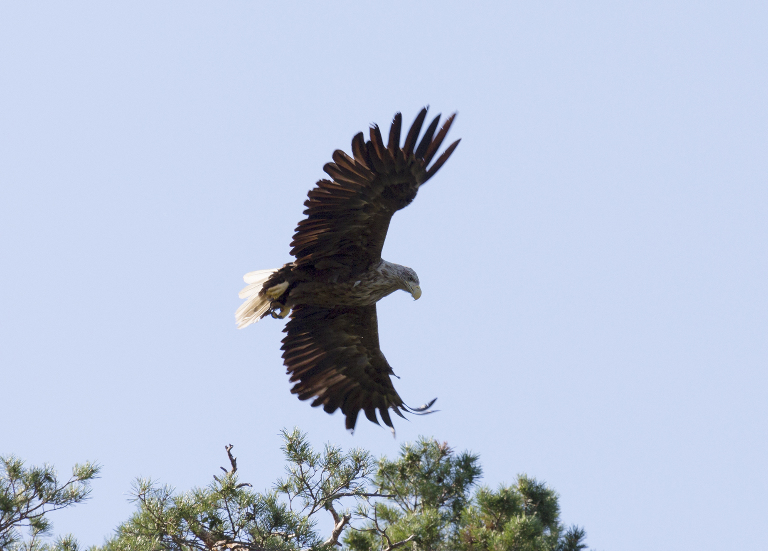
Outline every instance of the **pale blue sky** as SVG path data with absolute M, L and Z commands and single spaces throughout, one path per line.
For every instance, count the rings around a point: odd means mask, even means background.
M 12 452 L 32 463 L 52 462 L 65 474 L 74 462 L 94 459 L 105 466 L 89 503 L 52 516 L 57 533 L 72 531 L 86 544 L 100 543 L 134 508 L 125 500 L 133 477 L 145 474 L 182 489 L 206 483 L 226 460 L 224 445 L 232 442 L 244 479 L 263 489 L 282 474 L 278 430 L 299 425 L 313 440 L 393 455 L 404 442 L 425 434 L 480 454 L 487 484 L 494 486 L 524 472 L 546 481 L 561 494 L 563 521 L 585 526 L 590 547 L 601 550 L 756 549 L 765 541 L 768 448 L 768 7 L 760 2 L 442 2 L 336 3 L 194 2 L 29 2 L 0 5 L 0 361 L 3 410 L 0 453 Z M 400 292 L 379 303 L 382 348 L 401 378 L 396 385 L 406 402 L 417 405 L 437 395 L 440 413 L 397 423 L 397 438 L 361 419 L 352 437 L 339 415 L 329 416 L 292 397 L 279 352 L 283 322 L 269 319 L 240 332 L 233 325 L 243 273 L 288 262 L 288 246 L 306 195 L 332 153 L 373 122 L 386 126 L 398 110 L 409 124 L 424 103 L 435 113 L 460 111 L 449 138 L 464 138 L 453 157 L 391 226 L 383 257 L 416 269 L 424 294 L 418 302 Z

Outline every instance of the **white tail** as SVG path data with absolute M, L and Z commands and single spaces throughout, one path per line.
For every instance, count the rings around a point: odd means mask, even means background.
M 271 300 L 269 296 L 259 294 L 264 283 L 277 269 L 268 269 L 248 273 L 243 278 L 248 285 L 239 293 L 239 297 L 246 300 L 237 310 L 235 315 L 238 328 L 240 329 L 258 321 L 264 313 L 269 310 Z

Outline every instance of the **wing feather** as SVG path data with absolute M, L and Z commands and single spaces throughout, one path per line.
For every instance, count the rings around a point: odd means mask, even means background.
M 413 153 L 413 149 L 419 134 L 428 110 L 428 107 L 424 107 L 417 116 L 413 124 L 406 137 L 406 139 L 402 149 L 406 157 L 410 157 Z
M 431 166 L 427 172 L 427 180 L 431 178 L 442 166 L 447 160 L 459 144 L 461 140 L 459 139 L 450 145 L 441 155 L 436 162 Z
M 347 428 L 353 431 L 359 413 L 362 409 L 367 418 L 376 423 L 376 410 L 386 426 L 393 427 L 388 410 L 393 409 L 399 416 L 408 411 L 391 382 L 392 370 L 379 347 L 376 305 L 359 308 L 327 309 L 309 306 L 299 306 L 294 309 L 284 331 L 286 335 L 283 341 L 283 356 L 293 387 L 291 391 L 302 400 L 312 400 L 312 406 L 322 406 L 325 411 L 331 413 L 341 408 Z
M 372 168 L 368 154 L 363 133 L 361 132 L 354 136 L 351 144 L 354 158 L 356 162 L 367 167 L 370 171 Z
M 394 115 L 392 124 L 391 124 L 388 142 L 388 148 L 391 154 L 395 156 L 397 152 L 400 148 L 400 137 L 402 122 L 402 116 L 399 112 Z
M 428 165 L 444 140 L 456 115 L 455 113 L 448 118 L 430 144 L 424 155 L 425 164 Z
M 424 158 L 424 155 L 430 145 L 436 129 L 440 119 L 439 113 L 433 120 L 428 127 L 423 136 L 416 150 L 415 155 L 418 158 Z
M 388 170 L 384 159 L 379 156 L 372 142 L 368 141 L 366 145 L 368 152 L 368 156 L 373 166 L 373 168 L 377 174 L 387 174 Z
M 455 116 L 449 117 L 436 136 L 435 131 L 440 119 L 439 114 L 429 125 L 414 152 L 427 112 L 425 107 L 418 114 L 406 137 L 403 147 L 399 147 L 403 115 L 397 113 L 393 119 L 386 147 L 379 127 L 373 124 L 370 129 L 370 141 L 366 142 L 363 133 L 355 134 L 351 144 L 352 157 L 339 149 L 332 154 L 333 162 L 327 163 L 324 168 L 330 179 L 320 180 L 308 194 L 304 219 L 297 225 L 291 245 L 297 268 L 311 270 L 314 277 L 341 280 L 360 274 L 379 261 L 392 215 L 409 204 L 416 196 L 419 186 L 433 176 L 454 150 L 458 142 L 451 145 L 428 170 L 428 165 L 443 141 Z

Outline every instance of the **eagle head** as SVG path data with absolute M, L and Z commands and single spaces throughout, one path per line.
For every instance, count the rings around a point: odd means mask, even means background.
M 414 300 L 418 300 L 422 294 L 422 292 L 419 283 L 419 279 L 416 273 L 413 269 L 403 266 L 401 272 L 398 274 L 403 285 L 402 289 L 409 293 L 413 296 Z

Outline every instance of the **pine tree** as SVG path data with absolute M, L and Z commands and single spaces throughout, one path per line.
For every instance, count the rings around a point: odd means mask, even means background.
M 552 489 L 528 476 L 520 475 L 514 484 L 493 489 L 478 485 L 482 474 L 478 456 L 467 452 L 457 453 L 446 444 L 427 438 L 402 446 L 398 458 L 377 460 L 361 448 L 346 452 L 327 444 L 321 452 L 313 449 L 304 433 L 296 430 L 282 433 L 287 475 L 266 492 L 256 492 L 250 483 L 240 481 L 232 445 L 226 446 L 229 465 L 206 487 L 179 492 L 148 479 L 136 480 L 131 494 L 137 509 L 100 551 L 328 551 L 339 547 L 352 551 L 580 551 L 586 548 L 584 529 L 561 523 L 558 496 Z M 51 531 L 47 513 L 85 500 L 100 467 L 90 463 L 74 467 L 72 478 L 61 484 L 50 466 L 26 469 L 20 460 L 12 457 L 0 459 L 0 551 L 78 551 L 77 541 L 71 536 L 60 538 L 50 546 L 39 539 Z M 317 527 L 323 514 L 333 522 L 325 533 Z M 32 538 L 22 543 L 18 528 L 28 527 Z
M 52 526 L 48 514 L 53 511 L 72 506 L 87 499 L 91 491 L 90 482 L 97 477 L 100 467 L 92 462 L 73 466 L 72 475 L 66 482 L 60 482 L 54 469 L 48 465 L 26 468 L 23 461 L 13 455 L 0 457 L 0 550 L 21 551 L 44 551 L 48 550 L 67 551 L 76 551 L 78 546 L 74 538 L 70 536 L 61 537 L 52 545 L 42 542 L 41 537 L 50 534 Z M 23 541 L 19 528 L 29 528 L 30 540 Z
M 456 454 L 447 444 L 427 439 L 403 446 L 397 459 L 375 461 L 368 452 L 357 448 L 345 453 L 339 448 L 327 444 L 321 453 L 311 448 L 306 435 L 297 430 L 283 433 L 287 476 L 265 493 L 254 492 L 248 483 L 239 482 L 236 460 L 227 446 L 231 468 L 205 488 L 179 494 L 148 481 L 138 481 L 133 494 L 139 510 L 119 528 L 117 536 L 107 544 L 105 551 L 268 550 L 290 551 L 307 550 L 327 550 L 342 547 L 352 551 L 432 550 L 545 551 L 579 551 L 586 548 L 584 531 L 576 527 L 566 528 L 561 522 L 556 492 L 528 476 L 519 476 L 515 484 L 494 490 L 476 486 L 482 474 L 478 456 L 465 452 Z M 334 524 L 329 534 L 321 535 L 317 528 L 318 514 L 329 514 Z

